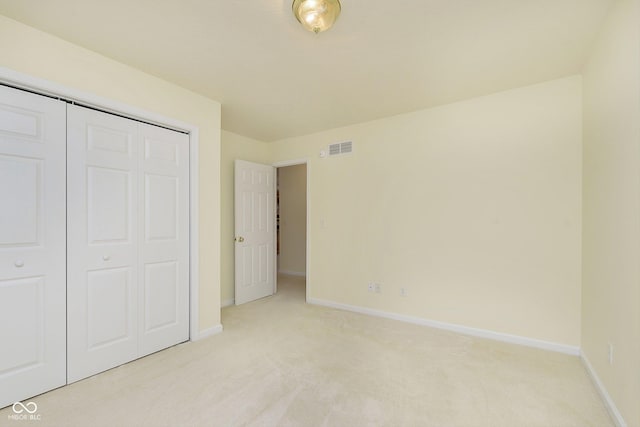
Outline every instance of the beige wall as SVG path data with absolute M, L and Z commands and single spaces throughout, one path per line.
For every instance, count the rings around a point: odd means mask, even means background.
M 306 171 L 306 164 L 278 168 L 279 209 L 280 221 L 280 253 L 278 261 L 278 271 L 285 273 L 302 275 L 306 274 Z
M 310 297 L 574 346 L 580 344 L 581 240 L 581 79 L 577 76 L 430 109 L 273 143 L 274 161 L 309 158 L 309 252 L 308 290 Z M 322 159 L 317 154 L 329 144 L 352 139 L 354 154 Z M 382 294 L 367 293 L 367 282 L 382 283 Z M 401 286 L 409 290 L 409 297 L 400 296 Z
M 235 292 L 234 281 L 235 274 L 234 269 L 234 161 L 238 159 L 265 164 L 271 164 L 271 147 L 266 143 L 242 136 L 226 131 L 222 131 L 221 160 L 221 201 L 222 205 L 221 218 L 221 275 L 222 279 L 221 286 L 221 304 L 224 306 L 233 304 Z
M 640 273 L 638 266 L 640 251 L 640 86 L 638 0 L 619 0 L 597 41 L 583 77 L 572 77 L 435 108 L 267 144 L 227 132 L 220 133 L 220 104 L 157 78 L 4 17 L 0 15 L 0 66 L 187 122 L 200 128 L 200 330 L 220 324 L 219 302 L 233 300 L 233 160 L 237 158 L 263 163 L 307 157 L 310 174 L 310 292 L 312 297 L 571 345 L 580 345 L 629 425 L 640 427 Z M 330 143 L 353 139 L 355 154 L 322 160 L 317 154 Z M 581 104 L 584 109 L 584 173 L 581 169 Z M 382 284 L 382 294 L 366 293 L 366 283 L 374 281 Z M 614 364 L 607 363 L 607 344 L 614 345 Z M 581 174 L 584 181 L 584 227 L 581 212 Z M 408 288 L 409 297 L 399 296 L 399 287 Z
M 629 426 L 640 427 L 640 139 L 640 9 L 638 0 L 622 0 L 612 11 L 596 43 L 584 73 L 584 187 L 582 347 L 583 351 Z M 614 346 L 613 365 L 608 362 L 608 343 Z
M 220 297 L 220 200 L 220 104 L 216 102 L 137 70 L 4 17 L 0 15 L 0 66 L 67 86 L 82 91 L 127 104 L 198 126 L 200 134 L 200 200 L 200 249 L 199 326 L 201 331 L 220 325 L 219 301 Z

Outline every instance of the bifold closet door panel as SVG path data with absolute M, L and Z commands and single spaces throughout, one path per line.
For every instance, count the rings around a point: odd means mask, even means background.
M 77 106 L 68 106 L 68 337 L 68 382 L 75 381 L 187 340 L 189 336 L 189 139 L 185 134 Z
M 63 385 L 66 381 L 66 285 L 65 252 L 66 238 L 65 157 L 66 131 L 64 102 L 0 85 L 0 408 Z
M 142 144 L 140 187 L 143 194 L 140 210 L 142 214 L 140 220 L 144 225 L 139 228 L 140 254 L 141 265 L 139 272 L 139 329 L 140 337 L 139 354 L 143 356 L 187 340 L 189 336 L 189 141 L 187 135 L 155 126 L 139 124 Z
M 69 105 L 68 110 L 67 170 L 68 224 L 68 346 L 68 382 L 75 381 L 135 359 L 138 354 L 138 236 L 139 232 L 138 185 L 139 159 L 138 122 L 77 106 Z

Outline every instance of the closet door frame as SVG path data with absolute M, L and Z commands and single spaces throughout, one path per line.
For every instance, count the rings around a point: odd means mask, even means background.
M 222 331 L 221 325 L 201 332 L 199 326 L 199 187 L 199 173 L 199 128 L 194 125 L 161 115 L 130 105 L 71 88 L 60 84 L 21 73 L 4 67 L 0 67 L 0 83 L 47 96 L 64 99 L 84 106 L 115 114 L 178 131 L 187 133 L 189 137 L 189 220 L 190 224 L 189 239 L 189 341 L 195 341 Z

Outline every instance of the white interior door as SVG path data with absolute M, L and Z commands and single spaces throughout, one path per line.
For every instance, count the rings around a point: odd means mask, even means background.
M 68 381 L 72 382 L 135 359 L 138 353 L 138 211 L 138 122 L 76 106 L 68 106 L 68 190 Z
M 140 228 L 139 233 L 141 266 L 138 277 L 140 285 L 139 304 L 139 334 L 140 338 L 139 357 L 187 340 L 189 336 L 189 144 L 188 135 L 146 124 L 139 124 L 142 146 L 140 160 L 139 186 L 143 191 L 140 207 Z
M 189 139 L 185 134 L 76 106 L 70 106 L 68 114 L 68 222 L 68 337 L 68 382 L 75 381 L 187 340 L 189 336 Z
M 0 408 L 65 384 L 66 378 L 66 360 L 65 356 L 66 336 L 65 205 L 65 106 L 63 102 L 6 87 L 0 85 Z
M 275 168 L 271 166 L 236 160 L 235 165 L 235 304 L 241 304 L 274 294 L 275 288 L 275 249 L 276 245 L 275 226 Z

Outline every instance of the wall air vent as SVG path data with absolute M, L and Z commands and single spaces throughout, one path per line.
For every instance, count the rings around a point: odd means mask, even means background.
M 329 147 L 329 156 L 334 156 L 342 154 L 352 153 L 353 149 L 352 141 L 348 141 L 346 142 L 331 144 Z

